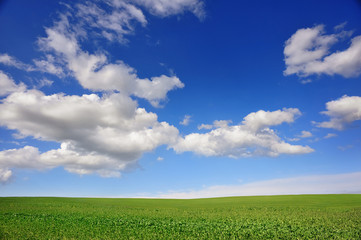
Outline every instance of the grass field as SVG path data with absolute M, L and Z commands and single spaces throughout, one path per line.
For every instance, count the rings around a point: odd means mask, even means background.
M 236 197 L 207 199 L 181 200 L 137 199 L 105 199 L 75 198 L 0 198 L 0 239 L 361 239 L 361 195 L 301 195 L 293 196 Z

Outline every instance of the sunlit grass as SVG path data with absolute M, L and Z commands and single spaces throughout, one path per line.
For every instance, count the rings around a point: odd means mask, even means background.
M 0 239 L 244 239 L 361 239 L 361 195 L 303 195 L 295 196 L 240 197 L 184 200 L 140 199 L 43 198 L 0 198 Z

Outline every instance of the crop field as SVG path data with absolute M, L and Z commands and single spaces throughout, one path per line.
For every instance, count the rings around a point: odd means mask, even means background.
M 236 197 L 205 199 L 179 200 L 151 199 L 56 198 L 36 198 L 10 197 L 0 198 L 0 239 L 361 239 L 361 194 L 353 195 L 310 195 L 288 196 Z

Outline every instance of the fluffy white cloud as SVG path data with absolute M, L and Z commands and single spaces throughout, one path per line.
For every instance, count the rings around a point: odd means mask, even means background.
M 172 15 L 180 14 L 186 11 L 190 11 L 200 19 L 202 19 L 205 17 L 204 4 L 202 1 L 198 0 L 143 0 L 134 0 L 134 2 L 142 6 L 146 7 L 151 14 L 156 15 L 162 17 L 166 17 Z
M 262 110 L 250 114 L 245 117 L 243 123 L 238 125 L 229 126 L 227 121 L 220 121 L 215 123 L 218 124 L 216 129 L 204 134 L 194 133 L 187 135 L 183 138 L 181 138 L 171 147 L 178 153 L 186 151 L 191 151 L 201 155 L 210 156 L 225 156 L 235 158 L 263 155 L 275 157 L 281 154 L 303 154 L 315 151 L 308 146 L 292 145 L 281 140 L 273 130 L 267 127 L 278 125 L 285 122 L 293 122 L 295 117 L 300 114 L 300 110 L 291 108 L 270 112 L 266 112 Z
M 39 40 L 40 45 L 46 50 L 53 51 L 62 57 L 67 67 L 74 75 L 81 85 L 85 88 L 97 91 L 118 91 L 123 94 L 130 95 L 146 99 L 155 107 L 159 106 L 159 103 L 166 98 L 168 91 L 185 86 L 175 75 L 170 77 L 163 75 L 149 79 L 139 79 L 136 73 L 136 70 L 120 61 L 114 64 L 107 62 L 107 57 L 103 54 L 91 54 L 81 50 L 74 35 L 62 31 L 63 22 L 55 27 L 46 29 L 47 37 Z
M 285 108 L 282 110 L 277 110 L 272 112 L 268 111 L 259 110 L 259 111 L 251 113 L 246 116 L 242 122 L 243 125 L 247 128 L 255 132 L 266 127 L 278 125 L 284 123 L 284 122 L 289 123 L 293 122 L 297 116 L 301 115 L 301 112 L 296 108 Z
M 136 102 L 128 97 L 121 94 L 113 94 L 101 97 L 94 94 L 79 96 L 68 96 L 61 94 L 56 94 L 48 96 L 37 90 L 29 90 L 24 92 L 16 92 L 5 98 L 0 106 L 0 124 L 10 129 L 18 130 L 21 136 L 32 136 L 43 141 L 55 141 L 61 143 L 61 148 L 40 154 L 36 148 L 28 147 L 18 150 L 7 150 L 0 153 L 0 168 L 20 167 L 25 168 L 37 168 L 63 166 L 69 171 L 79 173 L 95 173 L 114 176 L 116 172 L 130 166 L 144 153 L 152 150 L 161 145 L 176 142 L 179 130 L 165 122 L 158 122 L 156 114 L 147 112 L 142 108 L 137 108 Z
M 6 168 L 4 169 L 0 168 L 0 183 L 5 183 L 9 181 L 12 175 L 12 171 Z
M 338 74 L 347 77 L 359 76 L 361 73 L 361 36 L 357 36 L 352 39 L 350 47 L 342 51 L 330 53 L 330 47 L 343 38 L 351 36 L 351 32 L 343 31 L 328 35 L 324 33 L 324 25 L 318 25 L 312 28 L 308 28 L 300 29 L 287 40 L 284 50 L 286 69 L 284 72 L 285 75 L 297 74 L 301 76 L 308 76 L 314 74 L 322 74 L 333 75 Z
M 16 136 L 20 138 L 30 136 L 43 141 L 54 141 L 60 144 L 61 148 L 43 152 L 31 145 L 23 148 L 0 151 L 1 181 L 6 182 L 12 174 L 11 168 L 45 169 L 62 166 L 68 171 L 80 174 L 94 173 L 103 176 L 119 176 L 122 171 L 135 165 L 143 153 L 150 151 L 163 144 L 174 144 L 178 137 L 178 129 L 165 122 L 158 122 L 157 115 L 137 106 L 137 102 L 131 96 L 147 99 L 153 106 L 159 107 L 162 100 L 166 100 L 168 91 L 185 86 L 176 76 L 164 75 L 142 79 L 138 77 L 135 69 L 120 61 L 109 63 L 106 52 L 100 49 L 94 54 L 83 51 L 81 46 L 84 41 L 98 37 L 123 43 L 127 42 L 125 36 L 134 33 L 136 24 L 147 25 L 147 20 L 138 6 L 142 6 L 156 14 L 165 11 L 155 10 L 145 3 L 137 3 L 133 1 L 113 0 L 103 0 L 95 4 L 91 2 L 79 3 L 73 6 L 65 4 L 67 12 L 60 15 L 53 27 L 45 28 L 46 36 L 37 40 L 41 50 L 45 53 L 43 57 L 33 60 L 33 65 L 25 64 L 6 54 L 0 55 L 0 63 L 26 70 L 44 72 L 60 76 L 73 76 L 85 88 L 103 93 L 99 95 L 91 94 L 81 96 L 61 94 L 46 95 L 39 90 L 27 90 L 24 84 L 17 84 L 5 74 L 0 71 L 0 95 L 7 96 L 0 104 L 0 125 L 18 132 Z M 185 3 L 179 0 L 178 4 L 163 2 L 168 15 L 191 11 L 201 17 L 201 9 L 192 1 Z M 39 86 L 52 84 L 44 78 L 39 81 Z
M 67 171 L 81 175 L 86 174 L 97 174 L 104 177 L 119 177 L 121 171 L 135 163 L 135 161 L 131 162 L 123 162 L 118 159 L 94 152 L 88 152 L 90 153 L 83 152 L 73 149 L 71 145 L 67 143 L 62 143 L 61 148 L 43 153 L 40 153 L 37 148 L 30 146 L 26 146 L 20 149 L 11 149 L 0 152 L 0 166 L 8 168 L 21 168 L 42 170 L 45 169 L 50 169 L 59 166 L 63 166 Z M 11 170 L 9 170 L 11 174 Z
M 308 176 L 289 178 L 268 180 L 243 184 L 233 185 L 219 185 L 207 187 L 200 190 L 188 191 L 172 191 L 155 196 L 153 197 L 162 198 L 206 198 L 215 197 L 238 196 L 276 195 L 308 194 L 330 194 L 361 193 L 361 172 L 357 172 L 353 173 L 328 175 L 320 175 Z
M 26 88 L 24 84 L 20 83 L 19 85 L 15 83 L 13 79 L 6 74 L 0 70 L 0 96 L 4 96 L 17 91 L 22 91 Z
M 351 123 L 358 120 L 361 120 L 361 97 L 355 96 L 350 97 L 346 95 L 336 100 L 332 101 L 326 103 L 326 107 L 327 111 L 320 112 L 330 117 L 330 121 L 326 122 L 316 123 L 318 122 L 313 122 L 316 126 L 324 128 L 331 128 L 339 130 L 343 130 Z
M 336 100 L 332 101 L 326 103 L 326 107 L 327 111 L 320 112 L 330 117 L 329 121 L 318 123 L 314 123 L 319 127 L 326 128 L 330 128 L 334 129 L 341 130 L 345 129 L 348 125 L 357 120 L 361 120 L 361 97 L 357 96 L 346 96 L 346 95 Z

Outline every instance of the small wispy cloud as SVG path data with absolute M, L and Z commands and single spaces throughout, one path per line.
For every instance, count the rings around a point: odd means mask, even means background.
M 338 135 L 333 133 L 329 133 L 325 136 L 323 137 L 326 139 L 332 138 L 337 136 Z
M 297 136 L 300 138 L 308 138 L 313 136 L 313 134 L 311 132 L 307 131 L 302 131 L 300 135 Z
M 301 82 L 301 84 L 308 84 L 312 82 L 312 80 L 310 79 L 303 79 L 299 82 Z
M 34 71 L 34 69 L 31 65 L 27 64 L 24 63 L 20 61 L 14 57 L 11 56 L 5 53 L 3 54 L 0 53 L 0 62 L 1 64 L 17 68 L 22 70 L 29 71 Z
M 191 116 L 189 115 L 185 115 L 183 119 L 180 123 L 180 124 L 184 126 L 188 126 L 191 120 Z
M 342 151 L 345 151 L 354 147 L 354 145 L 350 144 L 348 145 L 342 146 L 338 146 L 338 149 Z

